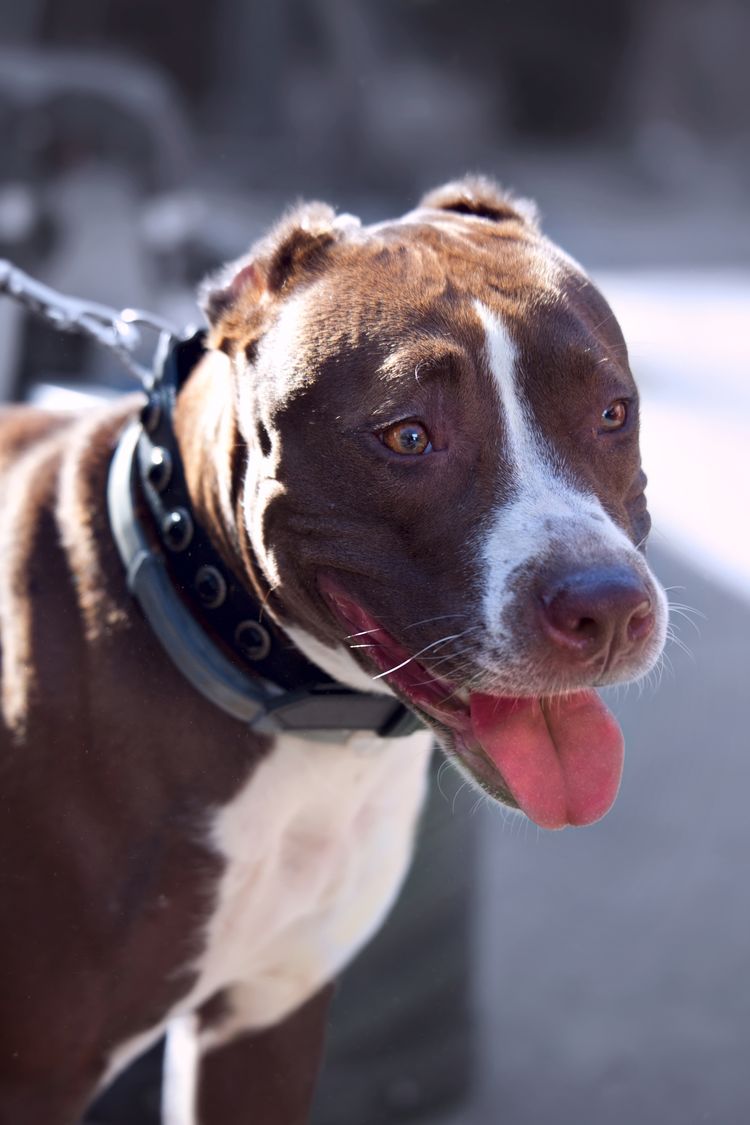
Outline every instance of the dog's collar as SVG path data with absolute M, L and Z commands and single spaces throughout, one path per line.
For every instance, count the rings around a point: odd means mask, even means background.
M 130 423 L 117 444 L 108 479 L 108 507 L 113 536 L 126 571 L 128 586 L 168 655 L 193 686 L 220 709 L 261 733 L 275 734 L 284 731 L 317 738 L 362 730 L 375 732 L 382 737 L 401 737 L 423 727 L 417 717 L 401 703 L 386 696 L 347 689 L 306 659 L 262 612 L 260 603 L 224 564 L 192 509 L 171 421 L 176 393 L 204 351 L 203 333 L 172 345 L 165 357 L 139 422 Z M 139 515 L 144 499 L 155 534 L 149 535 Z

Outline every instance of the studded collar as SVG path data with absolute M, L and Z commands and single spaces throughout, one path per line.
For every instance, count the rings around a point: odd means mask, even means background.
M 222 561 L 192 508 L 171 422 L 176 393 L 204 352 L 203 332 L 172 345 L 162 361 L 140 421 L 131 424 L 118 442 L 108 482 L 108 506 L 113 535 L 127 573 L 128 585 L 165 650 L 195 688 L 223 710 L 262 733 L 289 731 L 314 738 L 344 736 L 355 730 L 372 730 L 382 737 L 400 737 L 422 728 L 419 719 L 400 702 L 383 695 L 350 690 L 310 662 L 263 612 L 259 602 Z

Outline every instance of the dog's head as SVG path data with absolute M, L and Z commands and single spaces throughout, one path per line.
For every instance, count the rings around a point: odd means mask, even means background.
M 272 595 L 269 604 L 279 620 L 317 662 L 351 684 L 393 690 L 428 718 L 445 745 L 485 790 L 546 826 L 589 822 L 603 815 L 615 797 L 621 771 L 622 738 L 593 687 L 641 677 L 655 665 L 665 639 L 665 599 L 641 552 L 649 527 L 638 443 L 638 397 L 620 330 L 607 304 L 578 266 L 540 234 L 533 211 L 485 180 L 465 180 L 430 194 L 405 218 L 367 228 L 320 205 L 299 208 L 245 259 L 204 291 L 211 343 L 231 358 L 242 447 L 238 535 L 246 537 Z

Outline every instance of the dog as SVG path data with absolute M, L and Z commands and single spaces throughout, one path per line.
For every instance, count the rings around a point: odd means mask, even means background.
M 638 397 L 617 320 L 581 268 L 542 235 L 533 208 L 484 178 L 468 178 L 435 190 L 402 219 L 367 227 L 320 204 L 302 205 L 203 290 L 206 334 L 181 352 L 184 370 L 145 404 L 139 395 L 75 418 L 22 407 L 4 409 L 0 423 L 2 716 L 0 1124 L 72 1125 L 111 1077 L 166 1032 L 164 1119 L 169 1125 L 294 1125 L 307 1120 L 332 981 L 382 923 L 404 878 L 422 803 L 433 739 L 480 790 L 549 830 L 594 822 L 606 813 L 619 789 L 622 735 L 594 688 L 641 677 L 656 665 L 665 639 L 666 601 L 642 551 L 649 528 L 638 442 Z

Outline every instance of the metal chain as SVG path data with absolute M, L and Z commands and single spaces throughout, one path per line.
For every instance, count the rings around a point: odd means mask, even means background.
M 143 329 L 157 333 L 154 355 L 163 350 L 171 339 L 178 335 L 174 327 L 161 318 L 145 311 L 131 308 L 119 310 L 100 304 L 67 296 L 35 280 L 7 260 L 0 259 L 0 295 L 6 294 L 34 312 L 60 331 L 84 334 L 117 356 L 126 369 L 141 382 L 146 390 L 150 390 L 154 380 L 153 371 L 137 361 L 136 353 L 142 345 Z

